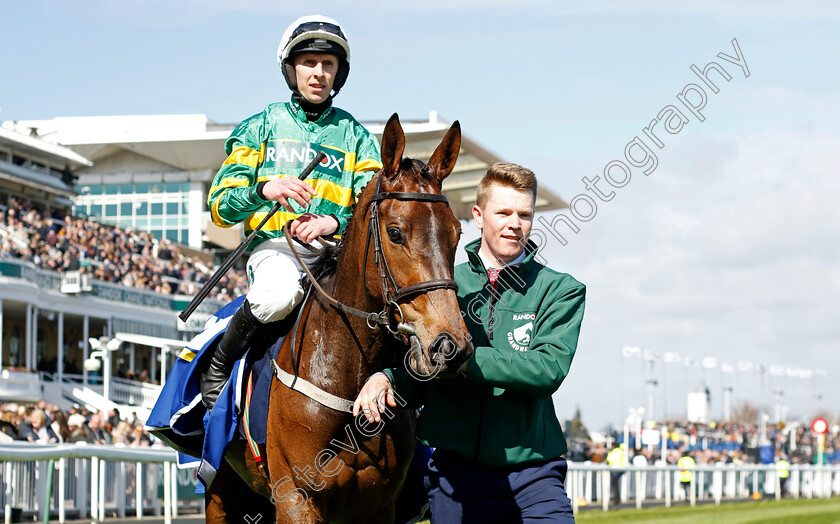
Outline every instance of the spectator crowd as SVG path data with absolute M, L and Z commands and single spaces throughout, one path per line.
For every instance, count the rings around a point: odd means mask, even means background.
M 90 412 L 86 408 L 73 406 L 67 412 L 43 400 L 36 404 L 7 403 L 0 406 L 0 442 L 23 441 L 46 444 L 51 443 L 67 443 L 86 442 L 92 444 L 122 444 L 133 447 L 150 447 L 155 439 L 144 430 L 143 421 L 139 420 L 134 412 L 128 417 L 122 418 L 118 410 L 114 409 L 108 412 Z
M 101 224 L 87 219 L 68 216 L 61 217 L 48 208 L 40 212 L 29 202 L 12 199 L 7 209 L 0 209 L 0 258 L 13 258 L 33 263 L 38 268 L 57 272 L 78 271 L 89 274 L 98 280 L 166 294 L 193 295 L 212 274 L 212 270 L 195 257 L 184 256 L 176 245 L 165 239 L 161 241 L 150 234 Z M 220 280 L 210 297 L 228 301 L 247 292 L 247 278 L 244 269 L 232 269 Z
M 669 420 L 664 424 L 667 429 L 666 454 L 665 460 L 669 464 L 676 464 L 679 458 L 686 455 L 691 456 L 697 464 L 770 464 L 782 459 L 794 464 L 815 464 L 818 448 L 817 438 L 806 423 L 770 424 L 763 426 L 756 423 L 735 422 L 702 424 L 679 420 Z M 604 462 L 610 449 L 623 443 L 623 433 L 616 432 L 597 442 L 584 438 L 570 440 L 570 459 L 576 461 Z M 634 433 L 630 431 L 628 462 L 632 464 L 653 464 L 661 459 L 662 443 L 653 446 L 637 446 Z M 824 462 L 840 464 L 840 433 L 830 431 L 825 437 Z

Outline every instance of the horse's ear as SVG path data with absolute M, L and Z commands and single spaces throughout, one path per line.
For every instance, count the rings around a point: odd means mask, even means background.
M 437 177 L 438 182 L 441 183 L 453 170 L 459 154 L 461 142 L 461 131 L 459 121 L 456 120 L 452 125 L 435 151 L 427 164 L 432 167 Z
M 384 174 L 389 177 L 393 176 L 398 172 L 405 146 L 405 139 L 403 130 L 400 124 L 398 114 L 394 113 L 387 122 L 383 133 L 381 152 L 381 156 Z

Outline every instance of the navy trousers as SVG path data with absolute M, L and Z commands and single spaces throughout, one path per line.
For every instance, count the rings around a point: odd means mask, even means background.
M 566 459 L 560 458 L 513 470 L 497 470 L 485 468 L 446 452 L 435 451 L 430 458 L 425 477 L 425 485 L 428 498 L 432 524 L 473 523 L 489 524 L 494 523 L 546 523 L 550 522 L 573 523 L 574 519 L 570 501 L 564 486 L 567 469 Z

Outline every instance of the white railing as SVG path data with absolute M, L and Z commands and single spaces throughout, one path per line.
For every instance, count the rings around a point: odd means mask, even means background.
M 110 400 L 116 403 L 125 405 L 140 406 L 149 409 L 153 408 L 162 390 L 162 386 L 154 384 L 139 382 L 112 376 L 110 386 Z
M 616 482 L 620 504 L 630 503 L 641 509 L 645 503 L 663 503 L 668 508 L 674 503 L 687 503 L 693 506 L 699 501 L 712 501 L 716 504 L 726 501 L 771 497 L 778 500 L 785 496 L 796 498 L 829 498 L 840 493 L 840 465 L 790 465 L 788 478 L 783 479 L 775 465 L 725 464 L 696 466 L 689 477 L 689 482 L 683 483 L 680 468 L 674 465 L 615 468 L 604 464 L 576 463 L 570 461 L 565 485 L 575 513 L 582 506 L 599 506 L 605 511 L 610 510 Z
M 48 514 L 56 514 L 60 523 L 64 523 L 68 513 L 79 519 L 91 518 L 93 522 L 100 522 L 108 516 L 123 518 L 129 513 L 134 513 L 139 520 L 147 513 L 158 517 L 162 514 L 167 524 L 180 511 L 189 511 L 197 514 L 203 512 L 203 500 L 199 498 L 186 498 L 185 493 L 191 493 L 195 487 L 194 470 L 176 470 L 176 453 L 168 448 L 132 448 L 118 445 L 104 446 L 71 444 L 51 445 L 12 443 L 0 445 L 0 473 L 3 489 L 0 493 L 0 505 L 3 509 L 6 523 L 11 522 L 13 512 L 38 516 L 41 521 L 46 521 Z M 179 500 L 179 484 L 182 489 Z M 162 497 L 158 494 L 162 486 Z
M 58 376 L 47 372 L 40 372 L 42 386 L 49 386 L 54 383 L 59 385 L 59 394 L 70 397 L 76 402 L 84 403 L 89 409 L 100 411 L 107 411 L 114 408 L 119 408 L 121 412 L 136 411 L 142 420 L 146 419 L 153 408 L 162 390 L 162 386 L 154 384 L 125 379 L 118 377 L 111 377 L 109 388 L 110 399 L 106 400 L 103 394 L 102 377 L 88 377 L 88 386 L 83 385 L 83 376 L 64 374 L 61 382 L 57 382 Z M 40 387 L 39 398 L 47 398 L 48 388 Z M 0 383 L 0 392 L 4 389 Z
M 106 446 L 72 444 L 40 445 L 25 443 L 0 444 L 0 477 L 4 489 L 0 493 L 0 507 L 4 508 L 5 522 L 11 522 L 13 507 L 29 515 L 39 515 L 43 522 L 48 513 L 57 513 L 59 522 L 64 523 L 68 511 L 81 520 L 88 516 L 97 523 L 109 516 L 123 518 L 132 511 L 139 520 L 148 512 L 159 517 L 162 513 L 167 524 L 180 511 L 203 512 L 203 501 L 190 495 L 195 485 L 193 470 L 176 470 L 176 453 L 168 448 L 132 448 L 118 445 Z M 781 478 L 775 465 L 719 465 L 694 467 L 688 483 L 681 483 L 681 469 L 675 465 L 614 468 L 601 464 L 569 462 L 566 489 L 576 513 L 583 506 L 596 506 L 606 511 L 610 509 L 613 483 L 617 483 L 620 503 L 641 508 L 646 504 L 690 504 L 752 499 L 757 497 L 829 498 L 840 493 L 840 465 L 790 465 L 788 479 Z M 162 496 L 157 493 L 162 485 Z

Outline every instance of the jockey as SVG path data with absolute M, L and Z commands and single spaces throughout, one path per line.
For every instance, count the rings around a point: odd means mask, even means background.
M 250 340 L 262 325 L 284 319 L 303 299 L 300 269 L 289 251 L 281 229 L 291 220 L 290 233 L 307 244 L 320 236 L 341 234 L 350 216 L 357 196 L 381 166 L 378 141 L 347 112 L 333 106 L 332 101 L 348 77 L 350 52 L 346 34 L 336 20 L 318 15 L 299 17 L 284 33 L 277 52 L 277 59 L 292 94 L 290 102 L 269 104 L 262 112 L 242 121 L 225 142 L 227 158 L 215 176 L 209 192 L 208 203 L 213 221 L 219 227 L 230 227 L 243 221 L 246 235 L 251 232 L 277 201 L 286 209 L 276 213 L 258 233 L 249 247 L 251 253 L 247 265 L 249 288 L 244 305 L 234 314 L 205 374 L 201 378 L 202 401 L 211 410 L 229 376 L 234 362 L 244 354 Z M 328 155 L 304 182 L 297 178 L 319 150 Z

